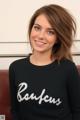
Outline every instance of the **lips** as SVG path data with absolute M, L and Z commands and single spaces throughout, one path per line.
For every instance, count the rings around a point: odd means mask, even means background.
M 45 42 L 36 40 L 35 41 L 37 45 L 42 45 L 47 44 Z

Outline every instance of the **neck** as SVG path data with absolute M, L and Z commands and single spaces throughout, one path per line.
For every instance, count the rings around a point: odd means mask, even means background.
M 39 53 L 35 52 L 37 53 L 33 53 L 30 58 L 30 60 L 33 64 L 38 65 L 45 65 L 50 63 L 54 60 L 52 58 L 51 60 L 51 55 L 48 55 L 48 53 L 46 54 Z

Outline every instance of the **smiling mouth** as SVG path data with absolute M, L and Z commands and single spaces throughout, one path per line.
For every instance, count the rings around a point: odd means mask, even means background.
M 47 44 L 45 42 L 36 40 L 35 41 L 37 45 L 42 45 Z

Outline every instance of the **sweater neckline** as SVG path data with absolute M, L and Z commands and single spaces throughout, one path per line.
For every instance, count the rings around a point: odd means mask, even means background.
M 54 67 L 56 67 L 57 64 L 58 66 L 58 62 L 59 61 L 55 60 L 52 62 L 48 64 L 44 65 L 36 65 L 30 62 L 30 55 L 27 57 L 27 61 L 28 65 L 34 69 L 48 69 Z

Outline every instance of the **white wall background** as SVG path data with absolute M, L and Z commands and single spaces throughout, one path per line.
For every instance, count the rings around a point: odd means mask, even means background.
M 34 11 L 41 6 L 47 4 L 52 3 L 56 4 L 55 3 L 65 7 L 71 12 L 76 19 L 77 25 L 78 26 L 76 39 L 80 39 L 80 1 L 78 0 L 0 0 L 0 16 L 1 14 L 0 19 L 0 41 L 7 41 L 5 42 L 10 41 L 10 42 L 13 41 L 26 41 L 26 29 L 30 18 Z
M 58 4 L 64 7 L 69 10 L 74 17 L 75 17 L 77 25 L 77 33 L 76 35 L 74 44 L 72 48 L 72 52 L 77 54 L 79 56 L 73 56 L 76 64 L 80 64 L 80 55 L 79 57 L 80 51 L 80 17 L 80 1 L 78 0 L 0 0 L 0 60 L 1 66 L 0 64 L 0 69 L 8 69 L 10 63 L 16 59 L 23 57 L 25 55 L 31 51 L 29 44 L 27 42 L 27 29 L 30 18 L 34 12 L 35 10 L 44 5 L 53 3 L 54 4 Z M 14 56 L 16 57 L 13 57 Z

